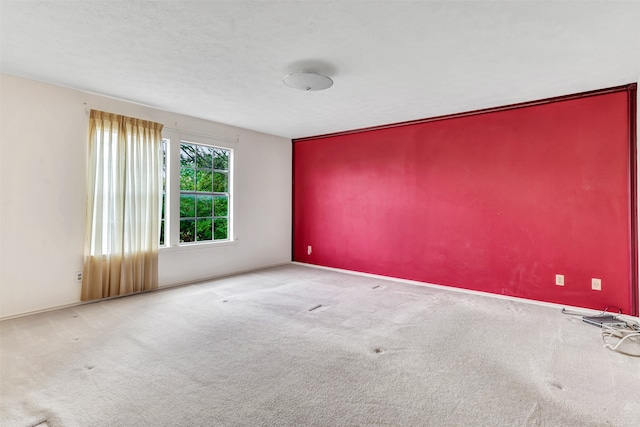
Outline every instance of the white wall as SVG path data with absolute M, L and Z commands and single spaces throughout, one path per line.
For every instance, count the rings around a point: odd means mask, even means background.
M 87 109 L 96 109 L 160 122 L 166 126 L 204 134 L 239 138 L 239 143 L 220 143 L 234 149 L 235 233 L 238 240 L 228 244 L 201 246 L 183 250 L 172 248 L 160 252 L 159 264 L 160 287 L 220 276 L 291 261 L 291 140 L 197 119 L 84 92 L 0 74 L 0 318 L 76 303 L 80 300 L 80 284 L 74 282 L 74 272 L 82 270 L 85 211 L 85 192 L 88 121 Z

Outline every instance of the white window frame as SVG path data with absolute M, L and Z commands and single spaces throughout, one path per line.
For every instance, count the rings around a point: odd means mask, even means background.
M 235 151 L 232 145 L 235 141 L 207 136 L 194 133 L 173 131 L 165 129 L 163 133 L 163 138 L 166 142 L 166 178 L 167 182 L 166 187 L 167 195 L 165 205 L 165 216 L 164 245 L 159 247 L 161 251 L 196 249 L 233 244 L 237 240 L 235 236 L 235 206 L 234 183 Z M 180 243 L 180 142 L 202 145 L 229 151 L 228 190 L 228 234 L 226 240 L 201 241 Z

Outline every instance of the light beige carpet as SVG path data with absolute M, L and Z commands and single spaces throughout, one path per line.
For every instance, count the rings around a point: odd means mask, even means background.
M 8 320 L 0 323 L 1 368 L 0 425 L 5 426 L 33 426 L 44 422 L 50 426 L 637 426 L 640 414 L 640 360 L 603 349 L 599 329 L 547 307 L 361 277 L 300 266 L 290 265 L 204 283 Z

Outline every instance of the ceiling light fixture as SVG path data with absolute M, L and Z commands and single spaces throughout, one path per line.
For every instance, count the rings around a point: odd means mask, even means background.
M 333 84 L 333 80 L 326 76 L 314 72 L 300 71 L 286 75 L 283 79 L 284 84 L 292 88 L 308 91 L 316 91 L 330 88 Z

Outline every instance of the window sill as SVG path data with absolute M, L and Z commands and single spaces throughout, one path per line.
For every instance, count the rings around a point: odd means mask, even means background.
M 216 242 L 194 243 L 165 247 L 160 247 L 159 250 L 160 253 L 167 252 L 175 252 L 189 250 L 196 250 L 211 249 L 219 247 L 229 246 L 233 245 L 237 242 L 237 238 L 236 240 L 220 241 Z

